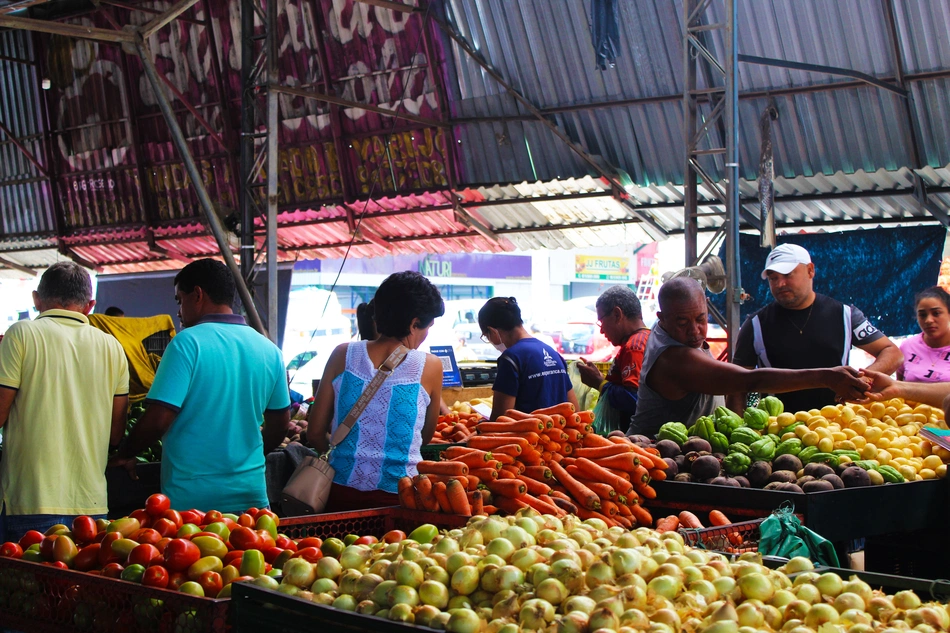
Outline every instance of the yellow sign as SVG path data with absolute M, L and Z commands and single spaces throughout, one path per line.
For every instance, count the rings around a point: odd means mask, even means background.
M 592 256 L 585 255 L 575 255 L 575 278 L 582 280 L 599 280 L 625 282 L 629 282 L 630 276 L 630 258 L 622 257 Z

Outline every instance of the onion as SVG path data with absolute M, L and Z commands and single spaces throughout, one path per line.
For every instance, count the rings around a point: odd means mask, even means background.
M 814 584 L 820 576 L 817 572 L 804 572 L 798 575 L 797 575 L 793 582 L 793 586 L 797 587 L 803 584 Z
M 515 549 L 519 549 L 532 546 L 536 544 L 534 536 L 518 525 L 511 525 L 501 533 L 501 537 L 508 540 L 514 547 Z M 490 541 L 489 547 L 492 545 Z
M 355 611 L 357 603 L 354 597 L 350 595 L 342 594 L 332 601 L 331 606 L 336 609 L 347 611 Z
M 652 622 L 657 622 L 668 625 L 673 631 L 681 631 L 681 619 L 675 610 L 669 609 L 659 609 L 652 614 L 651 619 Z
M 914 631 L 921 633 L 937 633 L 938 630 L 930 625 L 921 623 L 914 627 Z
M 827 596 L 833 598 L 842 592 L 843 584 L 841 577 L 836 574 L 828 572 L 820 575 L 815 582 L 815 586 L 823 596 Z
M 647 585 L 646 581 L 639 574 L 633 573 L 627 573 L 629 574 L 624 574 L 616 578 L 616 582 L 617 586 L 624 588 L 635 586 L 645 590 Z
M 908 613 L 907 622 L 913 626 L 924 624 L 943 630 L 950 629 L 950 617 L 945 608 L 937 604 L 932 606 L 925 606 Z
M 871 624 L 857 623 L 851 625 L 848 629 L 848 633 L 874 633 L 874 626 Z
M 658 565 L 666 563 L 669 558 L 670 558 L 671 554 L 667 551 L 658 549 L 659 550 L 654 550 L 650 556 L 651 559 L 655 561 Z
M 568 539 L 573 540 L 580 547 L 593 541 L 593 538 L 588 530 L 578 529 L 571 532 L 567 535 Z
M 804 625 L 817 630 L 822 624 L 828 623 L 835 624 L 839 619 L 839 615 L 836 609 L 831 605 L 824 603 L 819 603 L 811 606 L 808 612 L 805 616 L 804 621 Z
M 698 567 L 690 566 L 683 568 L 683 580 L 686 585 L 699 580 L 704 580 L 704 576 Z
M 376 587 L 383 582 L 383 578 L 375 574 L 368 573 L 360 577 L 356 582 L 357 598 L 362 601 L 371 598 Z M 328 580 L 326 579 L 317 579 L 320 580 Z
M 575 550 L 575 552 L 579 558 L 582 569 L 586 570 L 591 564 L 593 564 L 597 557 L 590 551 L 586 549 L 582 548 L 581 549 Z
M 611 564 L 617 576 L 622 576 L 629 573 L 636 574 L 640 569 L 642 558 L 636 550 L 624 548 L 620 548 L 612 551 L 609 555 Z
M 784 574 L 791 574 L 806 571 L 810 571 L 814 569 L 814 566 L 812 562 L 809 558 L 801 556 L 791 558 L 785 565 L 784 568 Z
M 317 563 L 317 578 L 327 578 L 335 580 L 339 577 L 342 572 L 342 567 L 337 559 L 330 557 L 322 557 Z
M 593 527 L 597 532 L 603 533 L 608 530 L 608 526 L 603 520 L 595 518 L 591 518 L 583 521 L 583 524 L 589 526 Z
M 720 576 L 727 576 L 731 577 L 734 575 L 732 568 L 727 561 L 720 559 L 709 560 L 707 564 L 718 572 Z
M 478 569 L 473 566 L 465 566 L 458 569 L 451 577 L 450 586 L 457 594 L 467 595 L 472 593 L 478 588 L 480 579 Z
M 310 590 L 313 594 L 338 591 L 338 585 L 334 580 L 327 578 L 318 578 L 312 584 Z
M 638 538 L 633 532 L 625 532 L 620 535 L 615 542 L 615 545 L 620 548 L 627 549 L 637 547 L 641 544 Z
M 846 623 L 873 624 L 873 618 L 863 610 L 859 609 L 849 609 L 840 613 L 840 617 L 839 622 Z
M 794 600 L 786 605 L 783 614 L 783 618 L 786 623 L 792 620 L 803 620 L 806 615 L 811 608 L 811 604 L 803 600 Z
M 526 572 L 526 577 L 530 583 L 536 586 L 551 575 L 550 566 L 544 563 L 536 563 L 529 568 Z
M 404 585 L 398 585 L 390 591 L 390 600 L 393 606 L 400 604 L 406 604 L 410 606 L 415 606 L 419 604 L 420 600 L 418 593 L 414 588 Z
M 774 595 L 774 588 L 769 579 L 760 573 L 754 572 L 741 576 L 738 580 L 738 585 L 743 594 L 746 598 L 757 599 L 766 602 Z
M 646 557 L 641 559 L 641 565 L 638 573 L 645 578 L 652 578 L 660 565 L 650 557 Z
M 588 596 L 596 602 L 599 603 L 605 600 L 609 600 L 615 598 L 624 591 L 618 587 L 610 585 L 600 585 L 589 592 Z
M 481 619 L 475 611 L 465 608 L 454 609 L 449 612 L 450 617 L 445 624 L 445 630 L 451 633 L 478 633 L 481 627 Z
M 430 626 L 434 618 L 439 615 L 440 611 L 439 609 L 432 605 L 424 604 L 416 609 L 414 613 L 415 619 L 414 623 L 419 626 Z
M 866 604 L 863 598 L 858 594 L 847 592 L 842 592 L 834 599 L 834 606 L 839 613 L 839 614 L 849 610 L 857 610 L 864 611 L 866 607 Z
M 582 612 L 589 615 L 594 610 L 596 603 L 594 600 L 587 596 L 579 595 L 569 596 L 561 605 L 562 612 L 567 613 L 575 611 Z
M 493 598 L 494 594 L 488 592 L 481 589 L 479 589 L 468 596 L 472 603 L 479 607 L 486 607 L 490 609 L 493 605 Z
M 278 585 L 277 591 L 284 594 L 292 596 L 297 596 L 300 591 L 299 587 L 291 583 L 282 583 Z
M 391 560 L 381 559 L 374 562 L 370 567 L 368 571 L 369 573 L 378 575 L 387 578 L 387 569 L 393 564 Z M 319 567 L 319 562 L 317 564 Z
M 524 517 L 516 520 L 515 525 L 524 531 L 533 538 L 534 538 L 541 529 L 541 525 L 533 518 L 528 518 Z
M 458 552 L 449 556 L 446 562 L 446 571 L 450 576 L 461 567 L 466 566 L 474 565 L 474 560 L 472 556 L 464 552 Z
M 388 616 L 389 620 L 411 624 L 415 622 L 415 619 L 412 608 L 410 605 L 403 603 L 399 603 L 390 608 Z
M 877 620 L 882 621 L 886 619 L 884 616 L 895 609 L 895 607 L 889 596 L 880 595 L 872 598 L 868 603 L 866 610 Z
M 558 550 L 550 557 L 549 561 L 552 565 L 557 562 L 563 560 L 568 560 L 574 563 L 579 569 L 581 564 L 581 559 L 573 548 L 571 549 Z
M 711 603 L 718 599 L 719 594 L 712 582 L 705 580 L 698 580 L 692 582 L 687 585 L 688 590 L 703 597 L 707 604 Z
M 598 539 L 590 543 L 585 544 L 581 549 L 591 553 L 594 557 L 600 556 L 604 551 L 604 546 L 597 541 L 602 541 L 605 539 Z
M 668 563 L 662 563 L 657 569 L 654 574 L 654 576 L 671 576 L 677 578 L 682 582 L 685 579 L 685 575 L 682 569 L 674 564 Z
M 892 598 L 894 606 L 898 609 L 905 610 L 917 609 L 921 606 L 921 602 L 918 596 L 913 591 L 905 590 L 894 594 Z
M 450 584 L 450 577 L 446 569 L 440 566 L 432 566 L 425 569 L 424 576 L 424 580 L 431 580 L 446 585 Z
M 683 569 L 694 566 L 695 564 L 691 559 L 686 556 L 682 554 L 673 554 L 667 559 L 666 563 L 671 564 Z
M 736 611 L 739 625 L 742 626 L 757 628 L 762 626 L 765 621 L 764 615 L 754 605 L 749 602 L 745 602 L 736 607 Z
M 774 606 L 780 608 L 788 604 L 797 598 L 791 590 L 781 589 L 774 593 L 769 603 Z
M 566 600 L 570 593 L 561 581 L 555 578 L 547 578 L 535 587 L 535 595 L 539 598 L 555 605 L 559 605 Z
M 514 617 L 520 610 L 521 606 L 520 597 L 512 593 L 512 594 L 493 605 L 491 618 L 500 618 L 504 619 Z
M 738 621 L 738 615 L 734 606 L 728 602 L 721 602 L 709 616 L 710 621 L 714 622 L 725 621 Z M 711 608 L 718 603 L 712 603 L 709 608 Z
M 585 585 L 584 573 L 577 562 L 567 559 L 561 559 L 551 564 L 550 575 L 560 580 L 569 591 L 573 592 L 578 590 Z
M 609 597 L 611 598 L 606 598 L 598 602 L 595 609 L 605 608 L 611 611 L 619 617 L 626 609 L 622 600 L 618 597 Z
M 647 596 L 645 582 L 643 586 L 635 585 L 631 585 L 624 588 L 623 593 L 624 607 L 627 609 L 635 608 L 644 610 L 647 606 Z
M 589 630 L 594 631 L 602 628 L 610 630 L 616 630 L 620 624 L 619 616 L 613 611 L 608 608 L 598 608 L 591 613 L 588 620 Z
M 535 535 L 537 544 L 542 545 L 546 545 L 553 541 L 563 538 L 562 534 L 551 529 L 542 529 Z
M 655 594 L 670 600 L 674 599 L 682 588 L 682 581 L 678 578 L 664 575 L 660 575 L 653 578 L 648 584 L 648 595 Z
M 613 567 L 605 562 L 597 561 L 590 566 L 586 572 L 585 581 L 588 588 L 592 589 L 601 585 L 614 584 L 615 578 Z M 563 598 L 561 600 L 551 601 L 559 604 Z
M 448 604 L 449 598 L 449 593 L 448 588 L 444 585 L 435 581 L 427 580 L 420 584 L 418 591 L 419 600 L 425 605 L 429 605 L 443 610 Z
M 486 551 L 501 558 L 503 562 L 507 562 L 518 548 L 509 538 L 500 537 L 490 540 L 486 547 Z
M 311 599 L 314 603 L 328 606 L 332 604 L 335 600 L 336 596 L 328 592 L 324 592 L 322 593 L 315 593 Z
M 630 627 L 636 630 L 644 630 L 648 628 L 650 624 L 650 619 L 642 610 L 634 608 L 625 610 L 619 619 L 619 625 Z
M 363 576 L 357 569 L 347 569 L 341 575 L 339 580 L 340 592 L 344 594 L 354 594 L 358 593 L 357 582 Z
M 532 629 L 541 629 L 545 627 L 554 620 L 556 613 L 555 609 L 549 602 L 535 598 L 527 601 L 523 604 L 519 613 L 519 622 L 523 628 Z
M 314 594 L 308 590 L 301 590 L 295 595 L 300 599 L 306 600 L 311 602 Z
M 699 567 L 704 579 L 709 581 L 713 581 L 721 576 L 715 568 L 710 566 L 707 564 Z
M 469 596 L 465 595 L 455 595 L 450 598 L 449 603 L 447 607 L 449 611 L 460 608 L 474 609 L 475 607 Z
M 767 626 L 773 629 L 778 629 L 782 625 L 783 619 L 781 611 L 773 605 L 763 605 L 760 609 L 763 615 L 763 617 Z
M 422 584 L 424 577 L 424 569 L 417 563 L 412 561 L 400 560 L 394 564 L 393 577 L 399 584 L 409 586 L 415 588 Z
M 866 606 L 874 596 L 873 591 L 869 584 L 863 581 L 856 576 L 852 576 L 850 580 L 843 585 L 843 592 L 853 593 L 859 595 L 863 600 Z
M 738 633 L 738 623 L 730 620 L 722 620 L 714 623 L 704 629 L 703 628 L 703 633 Z
M 475 529 L 471 529 L 465 531 L 461 537 L 459 537 L 458 542 L 461 549 L 465 549 L 473 546 L 482 545 L 484 542 L 484 537 L 481 531 Z
M 720 577 L 713 580 L 712 583 L 716 589 L 720 596 L 726 596 L 734 590 L 736 586 L 735 580 L 730 577 Z
M 578 611 L 570 612 L 557 618 L 557 633 L 587 633 L 588 629 L 588 614 Z
M 667 538 L 663 539 L 662 543 L 665 549 L 669 552 L 675 554 L 682 554 L 684 551 L 684 547 L 683 542 L 672 539 Z M 669 532 L 663 534 L 664 538 L 668 534 L 679 534 L 675 532 Z
M 822 598 L 820 590 L 815 585 L 801 585 L 797 587 L 795 594 L 797 598 L 813 604 L 819 602 Z

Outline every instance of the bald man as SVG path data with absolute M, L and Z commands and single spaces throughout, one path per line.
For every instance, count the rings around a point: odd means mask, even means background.
M 707 306 L 704 290 L 697 281 L 689 278 L 674 278 L 664 284 L 659 291 L 658 299 L 660 310 L 645 351 L 641 374 L 638 408 L 628 433 L 654 437 L 660 426 L 666 422 L 677 421 L 691 426 L 699 417 L 710 414 L 724 402 L 723 395 L 754 391 L 776 393 L 819 387 L 831 388 L 840 401 L 862 399 L 869 387 L 856 370 L 848 367 L 802 370 L 792 370 L 767 368 L 751 370 L 714 360 L 706 343 L 707 323 Z

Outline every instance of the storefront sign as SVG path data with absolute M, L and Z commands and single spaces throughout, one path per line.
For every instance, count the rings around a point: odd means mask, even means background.
M 575 278 L 581 280 L 601 280 L 606 281 L 629 282 L 630 278 L 630 262 L 628 257 L 615 257 L 580 255 L 575 255 Z
M 507 280 L 531 280 L 531 256 L 476 254 L 449 253 L 451 254 L 403 255 L 386 257 L 346 260 L 343 272 L 349 274 L 364 274 L 387 275 L 398 271 L 413 270 L 430 278 L 443 279 L 473 278 Z M 340 268 L 340 260 L 314 260 L 295 264 L 295 270 L 335 272 Z

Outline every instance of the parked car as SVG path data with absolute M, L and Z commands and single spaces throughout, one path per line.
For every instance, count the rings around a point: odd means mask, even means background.
M 571 321 L 565 324 L 558 334 L 558 349 L 563 355 L 580 356 L 590 356 L 603 350 L 610 349 L 614 347 L 601 332 L 598 324 L 590 319 L 583 321 Z

